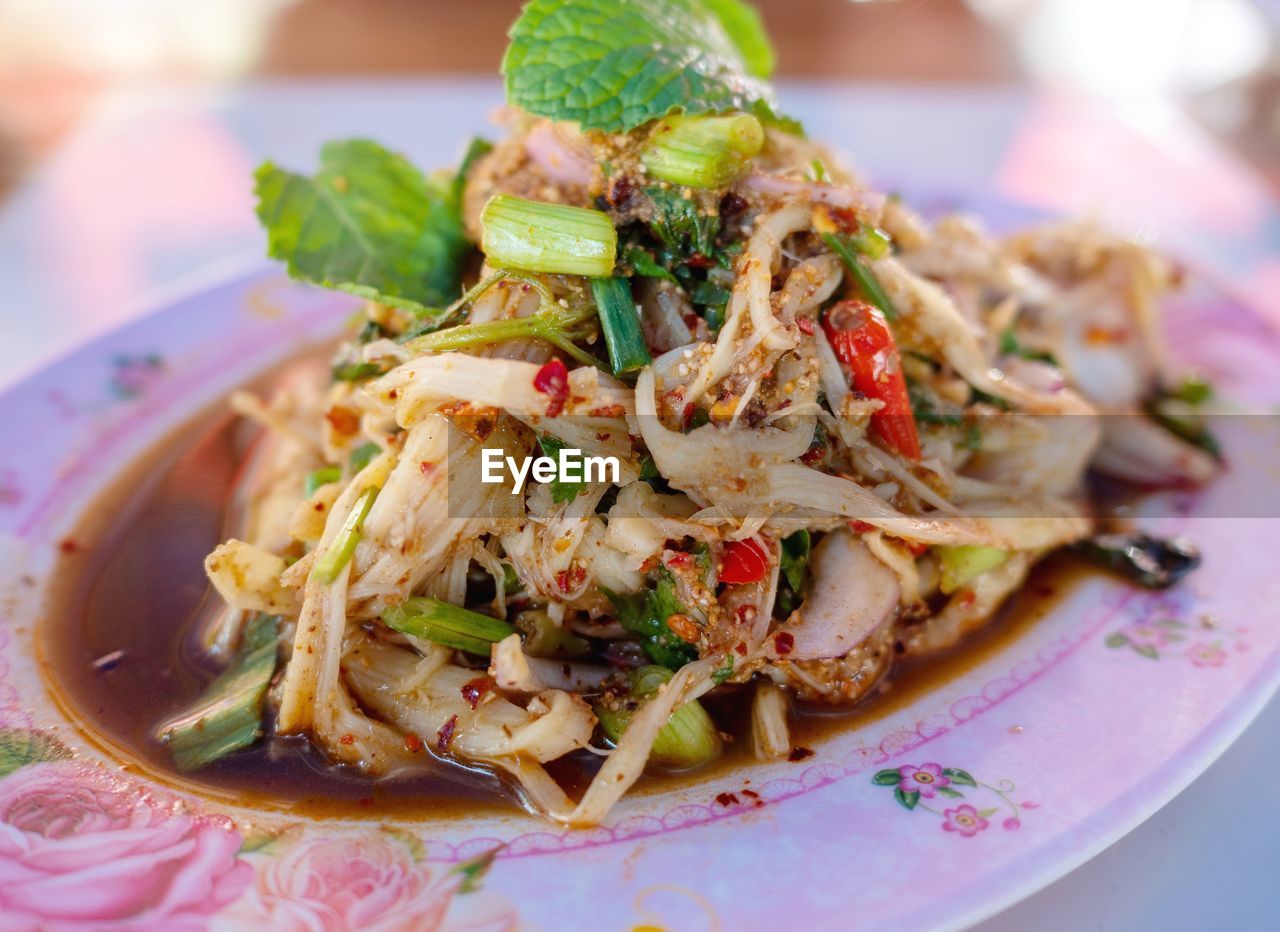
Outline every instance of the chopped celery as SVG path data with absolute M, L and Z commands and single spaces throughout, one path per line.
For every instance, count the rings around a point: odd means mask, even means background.
M 858 257 L 848 238 L 832 233 L 823 233 L 822 239 L 840 259 L 871 303 L 878 307 L 889 321 L 896 320 L 898 315 L 890 299 L 878 282 Z
M 591 285 L 614 376 L 619 376 L 636 371 L 651 363 L 652 359 L 644 339 L 629 280 L 621 277 L 608 278 L 592 278 Z
M 504 620 L 485 615 L 430 597 L 411 597 L 403 603 L 384 612 L 381 619 L 390 627 L 401 633 L 430 640 L 448 647 L 479 655 L 489 655 L 491 645 L 514 633 L 516 628 Z
M 313 571 L 317 578 L 326 584 L 332 583 L 338 576 L 351 558 L 362 536 L 364 522 L 379 491 L 378 487 L 370 486 L 361 493 L 342 526 L 329 545 L 318 557 Z
M 649 757 L 650 762 L 666 769 L 681 770 L 696 768 L 713 760 L 721 753 L 722 743 L 718 729 L 704 707 L 695 699 L 683 704 L 671 715 L 654 740 Z M 630 698 L 642 701 L 653 695 L 672 675 L 671 671 L 659 666 L 646 666 L 633 671 L 631 678 Z M 612 707 L 605 701 L 596 706 L 597 715 L 607 737 L 616 744 L 620 740 L 636 711 L 625 706 Z
M 319 488 L 327 484 L 336 482 L 341 478 L 342 472 L 341 468 L 337 466 L 326 466 L 308 473 L 305 479 L 304 488 L 304 494 L 306 498 L 312 497 Z
M 728 184 L 742 174 L 750 160 L 761 151 L 765 139 L 764 130 L 757 118 L 749 114 L 734 114 L 721 116 L 670 116 L 658 122 L 641 154 L 641 161 L 649 176 L 675 184 L 705 188 L 717 188 Z
M 978 576 L 1000 566 L 1006 562 L 1010 555 L 1009 551 L 998 548 L 979 546 L 941 546 L 936 548 L 941 567 L 940 589 L 945 594 L 949 594 L 957 590 Z
M 184 772 L 197 769 L 251 744 L 261 736 L 265 694 L 276 667 L 278 616 L 256 615 L 246 626 L 241 646 L 230 666 L 209 685 L 194 703 L 160 727 L 159 737 L 168 747 L 176 766 Z
M 597 210 L 532 201 L 499 193 L 492 197 L 482 210 L 483 250 L 489 263 L 537 272 L 606 277 L 612 274 L 616 258 L 617 233 L 609 216 Z

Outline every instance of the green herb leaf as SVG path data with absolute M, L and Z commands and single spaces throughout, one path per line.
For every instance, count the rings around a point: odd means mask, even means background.
M 684 608 L 676 598 L 674 581 L 669 572 L 663 569 L 654 589 L 642 592 L 620 594 L 601 589 L 613 605 L 615 617 L 624 629 L 640 636 L 643 649 L 654 663 L 675 670 L 696 659 L 697 653 L 693 646 L 680 639 L 666 624 L 667 618 L 676 613 L 684 613 Z
M 663 279 L 679 285 L 678 280 L 674 274 L 656 261 L 643 249 L 639 247 L 630 247 L 624 257 L 637 276 Z
M 674 253 L 682 261 L 694 253 L 710 257 L 715 252 L 715 242 L 720 226 L 719 214 L 704 214 L 696 202 L 673 190 L 652 186 L 644 190 L 652 203 L 653 213 L 650 222 L 652 233 L 665 248 Z
M 571 501 L 586 488 L 586 483 L 582 481 L 570 481 L 562 478 L 557 467 L 557 475 L 550 484 L 553 502 L 560 503 Z M 558 438 L 548 435 L 538 436 L 538 442 L 543 454 L 559 463 L 559 452 L 568 446 Z
M 733 676 L 735 661 L 734 655 L 730 653 L 725 655 L 724 662 L 722 666 L 713 671 L 712 678 L 713 682 L 717 685 L 721 685 Z
M 471 139 L 460 163 L 452 184 L 453 197 L 456 204 L 460 204 L 468 175 L 478 161 L 494 149 L 494 145 L 490 141 L 482 137 L 476 136 Z
M 739 110 L 777 119 L 773 91 L 765 80 L 773 70 L 773 55 L 757 13 L 739 0 L 633 0 L 622 5 L 613 0 L 531 0 L 511 29 L 511 42 L 502 63 L 508 101 L 533 114 L 580 123 L 583 128 L 623 132 L 678 110 L 693 114 Z
M 962 409 L 944 403 L 931 391 L 918 383 L 908 380 L 908 392 L 913 416 L 917 424 L 937 424 L 949 426 L 957 426 L 964 423 L 964 415 Z
M 918 791 L 905 792 L 900 785 L 895 791 L 895 797 L 900 804 L 909 810 L 913 810 L 919 802 L 920 794 Z
M 877 772 L 872 779 L 873 784 L 883 786 L 897 786 L 901 781 L 901 775 L 897 769 L 884 769 Z
M 1025 346 L 1019 341 L 1013 328 L 1009 327 L 1002 331 L 999 337 L 998 349 L 1001 354 L 1018 356 L 1024 359 L 1043 362 L 1056 367 L 1060 364 L 1052 353 L 1046 351 L 1033 349 Z
M 808 530 L 799 530 L 781 540 L 780 568 L 792 590 L 797 594 L 802 591 L 806 575 L 811 546 L 811 539 Z
M 463 229 L 455 190 L 450 182 L 427 178 L 407 160 L 366 139 L 331 142 L 322 149 L 319 170 L 312 178 L 284 170 L 268 161 L 255 173 L 258 217 L 268 232 L 269 255 L 286 263 L 293 278 L 415 311 L 448 304 L 457 296 L 461 261 L 469 247 Z

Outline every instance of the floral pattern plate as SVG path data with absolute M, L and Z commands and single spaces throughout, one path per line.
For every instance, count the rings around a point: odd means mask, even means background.
M 518 814 L 395 824 L 353 818 L 326 822 L 215 803 L 155 783 L 95 750 L 62 715 L 41 681 L 32 641 L 45 585 L 66 535 L 93 497 L 134 458 L 198 411 L 303 345 L 333 337 L 353 305 L 342 297 L 289 284 L 275 269 L 260 267 L 176 301 L 68 356 L 0 395 L 0 674 L 0 926 L 6 928 L 117 929 L 715 929 L 805 925 L 809 928 L 960 926 L 1007 906 L 1081 863 L 1150 815 L 1204 769 L 1258 712 L 1280 682 L 1280 628 L 1273 623 L 1280 578 L 1269 568 L 1274 520 L 1241 517 L 1245 490 L 1276 486 L 1275 417 L 1244 418 L 1226 446 L 1232 470 L 1208 491 L 1161 496 L 1144 504 L 1156 532 L 1190 531 L 1205 552 L 1205 564 L 1186 586 L 1161 595 L 1138 591 L 1099 576 L 1080 584 L 1044 618 L 963 673 L 895 710 L 818 742 L 805 760 L 756 766 L 660 794 L 628 797 L 603 827 L 570 831 Z M 1205 367 L 1226 396 L 1274 410 L 1280 339 L 1250 311 L 1196 279 L 1166 319 L 1173 353 Z

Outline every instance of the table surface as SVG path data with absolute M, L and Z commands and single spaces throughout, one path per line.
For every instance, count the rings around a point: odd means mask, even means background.
M 233 88 L 139 87 L 116 92 L 0 209 L 0 386 L 164 300 L 261 256 L 262 241 L 252 214 L 251 171 L 265 157 L 299 169 L 311 166 L 322 140 L 366 135 L 405 152 L 420 165 L 448 165 L 472 133 L 494 132 L 487 119 L 501 97 L 494 81 L 469 79 L 429 82 L 260 83 Z M 1117 111 L 1077 99 L 1030 97 L 1020 92 L 812 84 L 784 86 L 781 94 L 816 137 L 837 140 L 873 182 L 999 196 L 1100 218 L 1195 259 L 1274 320 L 1280 319 L 1280 220 L 1265 183 L 1171 108 L 1158 103 Z M 1274 700 L 1256 723 L 1199 779 L 1149 821 L 1073 873 L 980 926 L 987 930 L 1177 930 L 1280 922 L 1274 839 L 1280 836 L 1280 700 Z

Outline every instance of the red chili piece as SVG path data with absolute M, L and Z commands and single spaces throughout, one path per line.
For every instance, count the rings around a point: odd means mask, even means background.
M 879 309 L 863 301 L 845 300 L 832 307 L 824 322 L 824 330 L 838 360 L 850 373 L 851 387 L 867 397 L 883 401 L 883 406 L 870 417 L 870 433 L 887 448 L 909 459 L 920 460 L 921 450 L 898 350 L 893 335 L 883 314 Z
M 721 582 L 729 584 L 742 584 L 756 582 L 763 578 L 768 570 L 768 556 L 763 546 L 753 538 L 737 541 L 730 541 L 725 545 L 722 555 L 722 565 L 719 576 Z
M 533 379 L 533 386 L 539 392 L 549 396 L 546 413 L 550 417 L 558 416 L 564 409 L 568 394 L 568 372 L 564 363 L 558 359 L 552 359 L 538 370 Z
M 452 740 L 457 721 L 457 714 L 451 716 L 440 728 L 437 733 L 436 747 L 439 752 L 444 753 L 448 751 Z
M 460 690 L 462 697 L 468 704 L 471 709 L 475 710 L 483 697 L 492 687 L 491 681 L 486 677 L 477 677 L 464 684 Z

